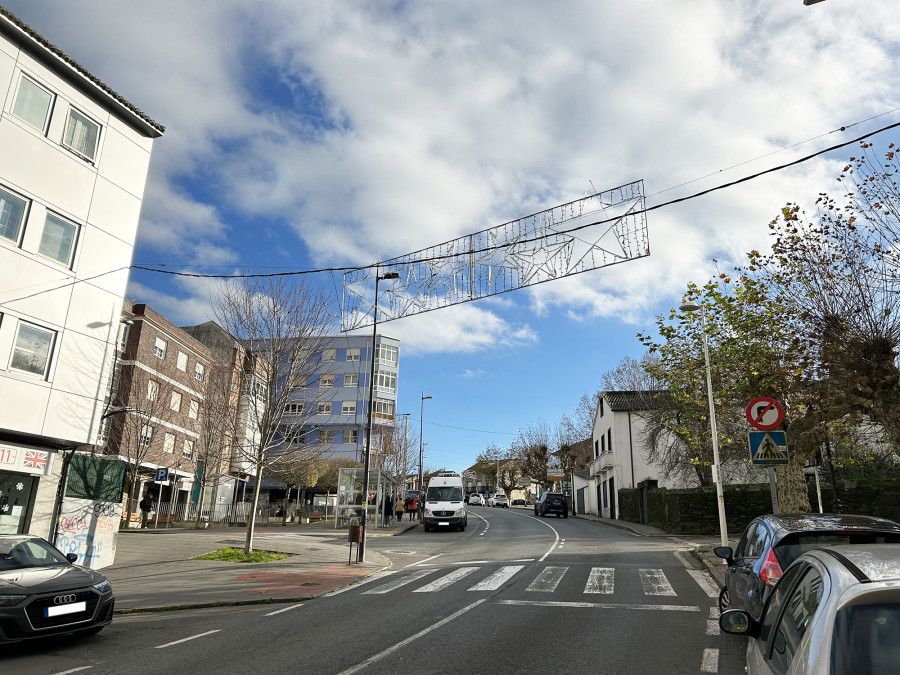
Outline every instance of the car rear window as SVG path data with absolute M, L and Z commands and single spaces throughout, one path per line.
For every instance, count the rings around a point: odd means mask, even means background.
M 832 657 L 832 674 L 837 675 L 852 675 L 862 673 L 884 673 L 895 672 L 900 660 L 900 642 L 897 638 L 900 633 L 900 603 L 881 603 L 849 606 L 837 612 L 835 619 L 833 640 L 831 649 Z
M 783 569 L 784 569 L 805 552 L 829 546 L 844 545 L 865 545 L 887 543 L 900 543 L 900 534 L 872 532 L 838 531 L 821 531 L 804 533 L 790 534 L 781 539 L 775 548 L 775 553 Z

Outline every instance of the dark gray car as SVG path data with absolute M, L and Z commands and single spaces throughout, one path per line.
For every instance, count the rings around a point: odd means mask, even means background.
M 81 635 L 94 635 L 113 620 L 114 596 L 109 582 L 101 573 L 73 564 L 77 557 L 74 553 L 66 556 L 42 538 L 29 535 L 0 535 L 0 643 L 11 642 L 63 633 L 75 633 Z
M 748 525 L 734 551 L 729 547 L 716 547 L 715 553 L 726 560 L 726 584 L 720 596 L 720 610 L 741 609 L 747 611 L 754 620 L 758 620 L 764 603 L 772 588 L 792 562 L 805 552 L 828 546 L 900 543 L 900 524 L 887 519 L 857 515 L 804 513 L 759 516 Z

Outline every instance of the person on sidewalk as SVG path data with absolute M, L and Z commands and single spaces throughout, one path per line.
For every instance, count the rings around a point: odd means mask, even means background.
M 149 514 L 153 507 L 153 503 L 148 493 L 144 492 L 142 500 L 139 502 L 139 506 L 141 513 L 141 529 L 147 529 L 149 526 Z
M 401 523 L 402 519 L 404 510 L 404 504 L 402 498 L 398 498 L 395 505 L 395 513 L 397 521 Z
M 414 496 L 407 499 L 406 511 L 408 512 L 410 521 L 413 521 L 416 517 L 418 509 L 418 497 Z
M 391 498 L 387 495 L 385 495 L 382 500 L 382 511 L 383 525 L 387 527 L 390 523 L 392 513 Z

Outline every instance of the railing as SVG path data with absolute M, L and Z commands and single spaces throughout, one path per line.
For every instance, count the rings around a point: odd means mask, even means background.
M 589 470 L 591 476 L 595 476 L 604 471 L 611 469 L 614 464 L 614 458 L 613 453 L 607 452 L 594 459 L 590 465 Z

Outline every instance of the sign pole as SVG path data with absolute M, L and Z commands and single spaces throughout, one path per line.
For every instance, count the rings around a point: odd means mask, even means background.
M 772 502 L 772 512 L 776 515 L 780 513 L 780 508 L 777 491 L 777 481 L 774 466 L 768 466 L 767 470 L 769 481 L 770 490 Z

